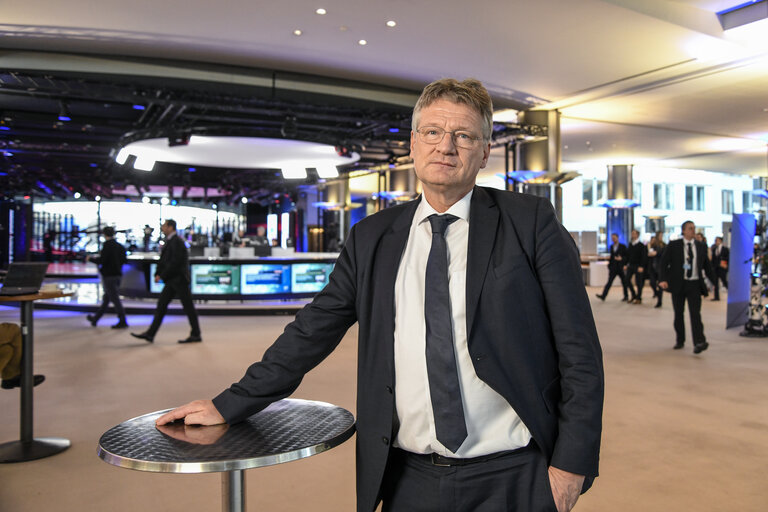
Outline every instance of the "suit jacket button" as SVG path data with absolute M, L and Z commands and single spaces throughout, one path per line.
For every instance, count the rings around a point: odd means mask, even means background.
M 382 437 L 382 441 L 385 445 L 389 445 L 389 439 L 386 437 Z

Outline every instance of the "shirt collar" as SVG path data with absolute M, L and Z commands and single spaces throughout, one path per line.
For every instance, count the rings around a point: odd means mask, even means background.
M 453 215 L 468 222 L 469 220 L 470 204 L 474 189 L 471 189 L 467 194 L 449 208 L 445 213 Z M 415 217 L 419 224 L 425 221 L 430 216 L 434 214 L 439 214 L 428 202 L 422 193 L 420 202 L 416 212 Z

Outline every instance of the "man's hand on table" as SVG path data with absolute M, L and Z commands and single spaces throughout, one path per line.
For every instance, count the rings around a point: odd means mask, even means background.
M 226 423 L 225 419 L 221 415 L 210 400 L 197 400 L 176 408 L 160 416 L 156 421 L 156 426 L 162 426 L 174 421 L 184 419 L 184 424 L 189 425 L 216 425 Z
M 206 426 L 177 424 L 176 422 L 164 425 L 156 425 L 157 430 L 168 436 L 178 440 L 193 444 L 206 445 L 210 445 L 215 443 L 225 434 L 229 427 L 227 424 L 222 424 Z
M 550 466 L 548 469 L 549 477 L 554 499 L 558 512 L 567 512 L 571 511 L 579 497 L 585 478 L 584 476 L 572 473 Z

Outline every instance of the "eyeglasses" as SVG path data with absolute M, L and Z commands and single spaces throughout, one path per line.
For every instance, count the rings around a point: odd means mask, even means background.
M 446 134 L 450 134 L 453 144 L 458 147 L 466 149 L 472 149 L 476 147 L 481 138 L 468 131 L 459 130 L 451 132 L 439 127 L 431 126 L 426 126 L 416 130 L 423 142 L 431 145 L 435 145 L 441 142 Z

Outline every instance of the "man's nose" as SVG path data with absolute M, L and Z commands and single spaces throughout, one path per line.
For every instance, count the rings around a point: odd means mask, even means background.
M 456 152 L 456 146 L 454 142 L 453 134 L 449 132 L 446 132 L 443 137 L 441 141 L 437 144 L 437 148 L 441 153 L 448 154 L 452 154 Z

